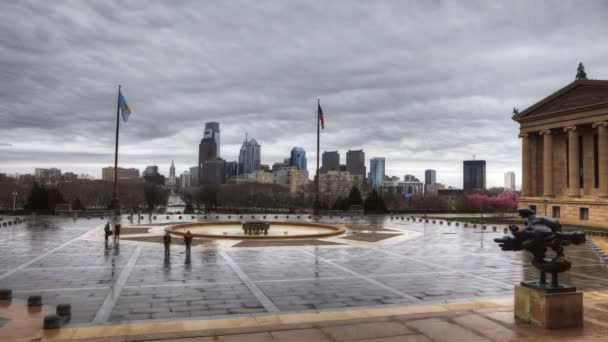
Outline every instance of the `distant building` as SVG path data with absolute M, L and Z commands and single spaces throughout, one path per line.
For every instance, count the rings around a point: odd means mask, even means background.
M 232 178 L 231 183 L 239 184 L 246 183 L 251 183 L 270 184 L 274 183 L 273 173 L 265 170 L 257 170 L 252 173 L 239 175 Z
M 17 179 L 19 184 L 30 184 L 34 182 L 35 178 L 33 175 L 29 174 L 22 174 L 24 175 L 19 175 Z
M 261 163 L 261 147 L 254 138 L 249 140 L 246 138 L 241 147 L 239 155 L 239 175 L 246 174 L 254 173 L 255 171 L 260 169 Z
M 177 177 L 176 178 L 174 162 L 173 159 L 170 168 L 170 173 L 169 177 L 167 181 L 167 186 L 172 190 L 176 191 L 179 185 L 178 182 L 179 181 Z
M 465 160 L 463 163 L 463 191 L 468 192 L 478 190 L 482 190 L 486 189 L 486 160 Z
M 290 165 L 296 167 L 298 171 L 299 170 L 307 170 L 307 162 L 306 153 L 304 149 L 300 147 L 293 147 L 291 151 L 290 161 Z
M 383 194 L 394 194 L 406 197 L 416 195 L 422 195 L 424 190 L 424 184 L 413 175 L 405 175 L 403 181 L 398 181 L 398 178 L 389 180 L 383 182 L 381 189 Z
M 212 136 L 205 136 L 201 141 L 199 145 L 198 171 L 198 179 L 200 182 L 203 178 L 203 163 L 206 161 L 211 160 L 217 157 L 217 146 L 215 140 Z
M 283 186 L 290 189 L 290 194 L 294 194 L 305 191 L 307 189 L 309 182 L 309 175 L 307 170 L 298 170 L 296 166 L 289 166 L 289 167 L 280 169 L 275 171 L 273 169 L 273 182 L 278 185 Z
M 195 167 L 190 167 L 189 171 L 190 177 L 190 187 L 195 187 L 199 186 L 199 178 L 200 168 L 197 166 L 193 166 Z
M 438 194 L 438 190 L 445 189 L 445 185 L 438 183 L 433 183 L 431 184 L 424 184 L 424 187 L 425 195 L 430 196 L 437 196 Z
M 118 167 L 117 182 L 120 183 L 139 183 L 140 173 L 139 169 L 133 168 L 122 168 Z M 114 182 L 114 167 L 106 167 L 102 169 L 102 180 L 110 182 Z
M 35 168 L 34 174 L 36 182 L 43 184 L 57 184 L 61 179 L 62 174 L 60 169 L 54 168 Z
M 370 161 L 370 173 L 369 180 L 371 188 L 378 188 L 382 187 L 384 181 L 385 173 L 385 158 L 372 158 Z
M 280 170 L 285 169 L 291 168 L 293 166 L 289 163 L 281 162 L 277 162 L 272 165 L 272 172 Z
M 143 176 L 145 183 L 149 184 L 160 185 L 165 185 L 165 176 L 161 175 L 158 171 L 158 166 L 154 165 L 152 166 L 147 166 L 143 173 Z
M 184 189 L 189 188 L 190 188 L 191 180 L 190 172 L 188 171 L 184 171 L 180 176 L 179 178 L 180 182 L 180 188 Z
M 220 157 L 220 126 L 218 122 L 207 122 L 205 125 L 204 138 L 212 138 L 215 144 L 215 153 L 214 157 Z
M 510 191 L 515 191 L 515 173 L 511 171 L 509 171 L 504 174 L 504 186 L 505 190 Z
M 78 180 L 78 175 L 72 172 L 67 172 L 62 174 L 61 179 L 64 182 L 72 182 Z
M 238 162 L 234 161 L 230 161 L 232 162 L 226 162 L 225 167 L 225 179 L 227 183 L 231 178 L 232 178 L 238 175 Z
M 464 190 L 462 189 L 449 188 L 447 189 L 439 189 L 436 194 L 440 197 L 445 197 L 451 199 L 463 196 L 464 194 Z
M 329 171 L 326 173 L 319 175 L 319 191 L 321 199 L 331 206 L 339 196 L 343 197 L 347 197 L 354 185 L 358 187 L 363 183 L 364 177 L 360 175 L 354 175 L 345 171 Z
M 224 160 L 220 158 L 215 158 L 203 162 L 202 171 L 202 178 L 198 181 L 202 185 L 220 185 L 225 183 L 225 171 L 226 169 Z
M 425 171 L 425 185 L 438 183 L 436 181 L 436 171 L 432 169 L 428 169 L 426 170 Z
M 358 175 L 364 178 L 366 177 L 365 155 L 363 150 L 349 150 L 346 154 L 346 165 L 347 171 L 354 175 Z
M 340 171 L 340 156 L 338 151 L 325 151 L 322 155 L 322 165 L 320 168 L 319 173 L 326 173 L 330 171 Z

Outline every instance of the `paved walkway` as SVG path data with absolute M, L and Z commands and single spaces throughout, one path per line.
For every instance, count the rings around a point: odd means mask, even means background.
M 585 324 L 582 329 L 548 330 L 514 323 L 511 300 L 466 302 L 441 305 L 419 305 L 359 310 L 347 310 L 297 314 L 280 314 L 209 320 L 195 320 L 72 328 L 65 328 L 58 331 L 39 332 L 28 339 L 6 341 L 90 341 L 107 342 L 128 341 L 193 342 L 231 341 L 244 342 L 286 341 L 319 342 L 343 341 L 376 342 L 478 342 L 501 341 L 578 341 L 608 341 L 608 292 L 587 292 L 585 296 Z

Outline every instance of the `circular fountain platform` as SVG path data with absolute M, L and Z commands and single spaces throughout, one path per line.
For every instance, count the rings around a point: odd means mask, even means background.
M 266 235 L 262 234 L 245 234 L 243 230 L 243 222 L 237 221 L 230 222 L 203 222 L 175 225 L 164 229 L 172 234 L 183 235 L 189 230 L 193 237 L 220 239 L 296 239 L 319 238 L 328 237 L 342 234 L 346 231 L 340 227 L 319 223 L 297 222 L 267 222 L 271 225 Z

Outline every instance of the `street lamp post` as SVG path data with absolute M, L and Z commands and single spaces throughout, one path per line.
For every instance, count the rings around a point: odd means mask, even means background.
M 13 201 L 13 213 L 15 216 L 16 212 L 16 201 L 18 194 L 16 190 L 15 189 L 12 193 Z

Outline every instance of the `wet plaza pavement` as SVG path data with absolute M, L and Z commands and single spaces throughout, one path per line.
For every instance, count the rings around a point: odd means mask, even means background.
M 184 246 L 173 246 L 171 257 L 166 263 L 161 244 L 123 239 L 118 245 L 111 241 L 106 245 L 101 234 L 105 221 L 98 218 L 76 219 L 40 217 L 18 225 L 0 228 L 0 288 L 12 288 L 15 298 L 26 299 L 31 295 L 41 295 L 45 304 L 54 305 L 64 303 L 72 304 L 72 323 L 110 323 L 131 321 L 180 319 L 252 314 L 452 302 L 512 296 L 513 285 L 524 279 L 533 279 L 538 276 L 523 253 L 502 252 L 491 240 L 503 235 L 500 226 L 497 232 L 446 224 L 415 222 L 389 217 L 375 217 L 350 219 L 324 218 L 323 222 L 348 227 L 348 235 L 371 236 L 390 233 L 389 238 L 347 239 L 343 236 L 321 239 L 332 244 L 241 248 L 236 240 L 229 244 L 207 241 L 193 248 L 191 263 L 185 264 Z M 567 247 L 567 254 L 572 257 L 573 269 L 560 277 L 560 281 L 576 286 L 585 291 L 608 290 L 608 271 L 588 246 Z M 177 216 L 164 217 L 147 226 L 147 217 L 138 224 L 160 230 L 169 221 L 178 221 Z

